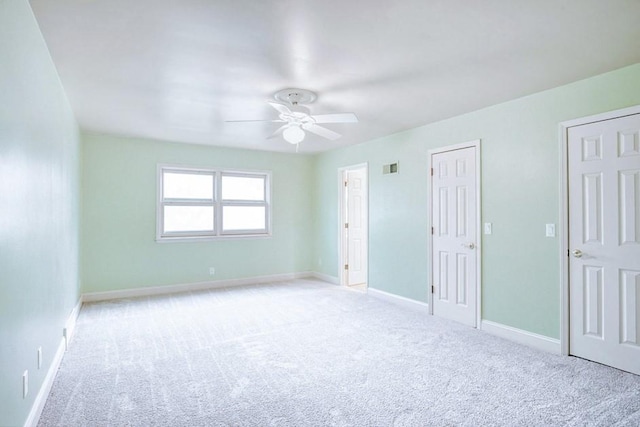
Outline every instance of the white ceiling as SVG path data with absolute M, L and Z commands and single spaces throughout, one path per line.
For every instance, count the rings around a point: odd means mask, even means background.
M 274 92 L 287 87 L 302 87 L 316 92 L 319 98 L 310 106 L 312 113 L 355 112 L 361 121 L 357 124 L 330 124 L 325 126 L 344 135 L 334 143 L 310 134 L 300 146 L 300 152 L 316 152 L 370 140 L 640 62 L 640 0 L 482 0 L 134 0 L 30 0 L 81 128 L 85 130 L 155 139 L 276 151 L 296 151 L 281 138 L 265 139 L 278 127 L 278 123 L 224 123 L 229 119 L 277 119 L 277 112 L 266 104 Z

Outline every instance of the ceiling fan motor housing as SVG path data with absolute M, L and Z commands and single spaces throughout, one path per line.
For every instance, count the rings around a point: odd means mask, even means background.
M 340 134 L 317 124 L 344 123 L 357 123 L 358 119 L 354 113 L 331 113 L 327 114 L 311 115 L 310 110 L 305 104 L 309 104 L 315 101 L 317 97 L 316 93 L 303 89 L 299 89 L 290 88 L 278 91 L 274 95 L 276 102 L 268 102 L 279 114 L 279 120 L 256 120 L 259 121 L 278 122 L 283 124 L 268 138 L 272 138 L 281 135 L 288 142 L 296 145 L 300 142 L 305 139 L 306 131 L 332 141 L 340 138 Z
M 312 103 L 317 99 L 317 95 L 315 93 L 305 89 L 288 88 L 279 91 L 274 94 L 274 97 L 277 101 L 288 104 L 292 106 L 300 106 L 300 104 L 308 104 Z M 307 111 L 308 114 L 308 108 Z

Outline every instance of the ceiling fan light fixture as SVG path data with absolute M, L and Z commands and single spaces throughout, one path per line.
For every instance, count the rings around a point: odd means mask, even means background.
M 285 129 L 282 134 L 284 139 L 291 144 L 297 144 L 303 141 L 306 135 L 303 129 L 298 125 L 291 125 Z
M 266 122 L 281 123 L 280 127 L 267 138 L 269 139 L 282 136 L 285 141 L 296 146 L 305 139 L 307 133 L 332 141 L 336 140 L 342 136 L 335 131 L 320 125 L 339 123 L 357 123 L 358 119 L 356 115 L 350 112 L 313 115 L 306 105 L 316 100 L 316 94 L 308 90 L 291 88 L 281 90 L 273 95 L 276 102 L 268 101 L 266 102 L 278 112 L 278 119 L 273 120 L 232 120 L 227 122 Z

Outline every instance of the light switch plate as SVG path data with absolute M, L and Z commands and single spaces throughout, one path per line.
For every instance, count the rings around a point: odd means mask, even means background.
M 28 393 L 28 370 L 25 370 L 22 377 L 23 393 L 23 399 L 27 397 Z
M 555 224 L 546 224 L 546 237 L 556 237 Z
M 484 223 L 484 233 L 485 235 L 489 235 L 492 234 L 492 223 Z

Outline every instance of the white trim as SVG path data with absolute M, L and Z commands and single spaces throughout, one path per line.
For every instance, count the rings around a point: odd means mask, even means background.
M 476 326 L 481 325 L 482 317 L 482 285 L 482 250 L 483 246 L 482 221 L 481 215 L 482 213 L 482 204 L 481 191 L 482 187 L 481 152 L 481 140 L 479 139 L 475 141 L 476 151 L 476 213 L 477 223 L 476 232 L 478 245 L 477 246 L 476 272 L 477 276 L 476 309 Z
M 217 199 L 219 202 L 218 225 L 219 235 L 229 236 L 248 235 L 266 235 L 271 236 L 271 207 L 272 175 L 271 171 L 254 172 L 223 170 L 219 170 L 219 182 L 216 186 L 217 193 Z M 237 230 L 227 231 L 223 230 L 224 208 L 228 206 L 243 206 L 260 207 L 264 206 L 265 210 L 265 230 Z M 265 201 L 230 200 L 224 200 L 222 196 L 222 182 L 225 176 L 232 177 L 241 177 L 254 178 L 259 177 L 263 179 Z
M 556 354 L 561 354 L 561 349 L 560 340 L 516 328 L 488 320 L 482 320 L 481 325 L 481 330 L 490 334 L 531 347 L 541 350 Z
M 611 111 L 610 111 L 589 116 L 565 121 L 561 122 L 560 126 L 566 128 L 588 124 L 596 122 L 608 120 L 627 116 L 636 114 L 640 114 L 640 105 L 630 107 Z
M 376 298 L 396 304 L 406 307 L 423 311 L 429 311 L 429 304 L 415 300 L 397 295 L 390 293 L 377 289 L 369 287 L 367 289 L 367 293 L 372 296 Z
M 270 238 L 272 234 L 272 204 L 271 200 L 272 186 L 272 172 L 267 170 L 243 170 L 207 167 L 184 166 L 158 163 L 156 169 L 156 242 L 161 243 L 208 241 L 223 239 L 248 238 Z M 214 218 L 213 231 L 163 232 L 164 212 L 164 207 L 169 205 L 180 206 L 199 206 L 212 207 Z M 213 194 L 212 199 L 169 199 L 165 200 L 163 196 L 164 172 L 169 172 L 206 175 L 211 177 L 213 181 Z M 231 206 L 265 207 L 265 229 L 257 229 L 224 231 L 222 226 L 224 208 Z M 225 176 L 250 177 L 263 179 L 265 200 L 261 201 L 237 200 L 222 200 L 222 181 Z
M 66 336 L 61 339 L 59 343 L 55 354 L 45 377 L 36 397 L 35 398 L 23 427 L 35 427 L 38 423 L 43 410 L 52 387 L 58 370 L 62 361 L 66 349 L 68 344 L 72 340 L 77 320 L 83 301 L 81 296 L 76 305 L 72 310 L 65 324 Z
M 481 190 L 482 186 L 481 161 L 481 139 L 478 139 L 470 141 L 446 146 L 433 149 L 428 151 L 427 189 L 432 190 L 432 177 L 430 172 L 433 167 L 433 156 L 436 154 L 474 147 L 475 148 L 476 168 L 476 288 L 476 323 L 475 327 L 480 327 L 482 320 L 482 257 L 483 237 L 481 223 L 482 225 L 482 207 Z M 430 280 L 427 291 L 427 298 L 429 305 L 429 314 L 433 315 L 433 295 L 430 290 L 434 282 L 433 273 L 433 269 L 431 264 L 433 249 L 433 240 L 432 235 L 429 231 L 428 236 L 428 252 L 427 267 L 431 273 Z M 433 227 L 432 208 L 432 196 L 428 197 L 428 205 L 429 227 Z
M 568 247 L 569 243 L 568 230 L 569 219 L 568 210 L 568 163 L 567 128 L 561 124 L 559 129 L 560 135 L 561 150 L 560 180 L 560 201 L 559 205 L 560 209 L 560 220 L 558 231 L 560 238 L 560 302 L 560 342 L 561 354 L 569 356 L 569 272 Z
M 311 277 L 328 283 L 336 285 L 340 285 L 340 279 L 337 277 L 331 276 L 323 273 L 315 272 L 311 272 Z
M 142 297 L 193 291 L 260 284 L 292 280 L 303 278 L 315 277 L 313 272 L 288 273 L 235 279 L 227 279 L 214 281 L 198 282 L 182 284 L 149 287 L 99 292 L 92 292 L 83 294 L 83 302 L 92 302 L 119 299 Z
M 347 168 L 338 168 L 338 175 L 338 221 L 337 227 L 338 237 L 338 258 L 337 262 L 338 270 L 338 278 L 339 282 L 338 285 L 342 286 L 346 286 L 347 282 L 347 274 L 343 267 L 345 256 L 345 249 L 344 228 L 343 226 L 345 219 L 344 213 L 346 208 L 344 186 L 345 177 Z
M 66 323 L 64 328 L 65 334 L 64 339 L 65 337 L 65 344 L 67 349 L 74 336 L 76 323 L 83 303 L 84 303 L 83 296 L 81 295 L 76 305 L 72 310 Z
M 254 240 L 266 239 L 270 239 L 273 237 L 271 233 L 267 234 L 247 234 L 227 235 L 211 236 L 177 237 L 164 237 L 159 240 L 156 239 L 155 242 L 160 244 L 171 243 L 191 243 L 212 241 L 235 240 L 249 239 Z
M 570 302 L 569 283 L 569 262 L 568 258 L 569 244 L 568 169 L 568 128 L 579 126 L 601 121 L 609 120 L 636 114 L 640 114 L 640 105 L 630 107 L 561 122 L 559 126 L 559 137 L 561 157 L 560 174 L 560 217 L 561 221 L 558 228 L 559 235 L 561 239 L 560 258 L 560 278 L 561 282 L 560 297 L 560 342 L 561 354 L 570 355 L 570 345 L 569 338 L 570 334 L 569 307 Z
M 338 224 L 338 255 L 339 285 L 344 286 L 348 286 L 348 273 L 343 267 L 346 257 L 344 249 L 345 245 L 344 236 L 344 216 L 346 207 L 345 204 L 345 196 L 344 187 L 345 173 L 352 170 L 364 169 L 366 177 L 366 191 L 367 241 L 367 280 L 367 284 L 369 280 L 369 246 L 369 194 L 370 180 L 368 162 L 346 166 L 338 168 L 338 187 L 339 201 L 338 206 L 339 210 L 338 215 L 339 219 Z
M 468 148 L 472 146 L 479 148 L 480 147 L 481 139 L 477 139 L 469 141 L 450 145 L 448 145 L 428 150 L 428 154 L 431 155 L 436 154 Z
M 60 341 L 52 362 L 49 368 L 32 406 L 27 419 L 24 424 L 24 427 L 35 427 L 38 423 L 48 397 L 54 382 L 55 377 L 63 358 L 65 351 L 65 340 L 63 337 Z

